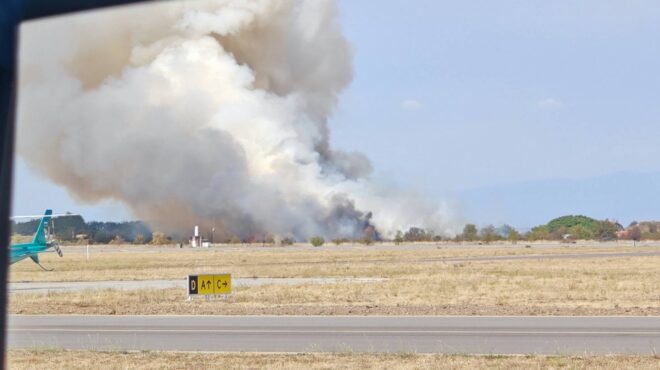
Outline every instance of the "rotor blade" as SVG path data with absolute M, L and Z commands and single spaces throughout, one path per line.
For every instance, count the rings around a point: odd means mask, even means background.
M 10 216 L 10 219 L 29 218 L 41 218 L 45 216 L 42 214 L 40 215 L 24 215 Z M 78 214 L 54 214 L 50 216 L 52 217 L 51 218 L 55 217 L 72 216 L 81 216 Z
M 62 252 L 58 243 L 54 242 L 53 244 L 52 242 L 52 246 L 54 250 L 59 256 L 59 257 L 63 257 L 63 252 Z

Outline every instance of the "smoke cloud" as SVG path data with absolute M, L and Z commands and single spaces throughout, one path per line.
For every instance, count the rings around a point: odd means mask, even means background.
M 341 32 L 334 1 L 268 0 L 251 1 L 233 0 L 199 1 L 182 3 L 169 2 L 109 10 L 23 25 L 18 122 L 18 152 L 35 171 L 66 188 L 78 201 L 92 203 L 111 198 L 128 206 L 136 216 L 163 231 L 187 233 L 194 224 L 216 228 L 216 236 L 248 236 L 266 233 L 302 239 L 318 234 L 327 237 L 359 237 L 367 226 L 374 226 L 383 236 L 413 225 L 431 229 L 438 233 L 454 234 L 456 225 L 446 204 L 426 204 L 418 195 L 375 183 L 371 178 L 372 166 L 364 154 L 331 149 L 328 121 L 342 92 L 352 80 L 351 49 Z

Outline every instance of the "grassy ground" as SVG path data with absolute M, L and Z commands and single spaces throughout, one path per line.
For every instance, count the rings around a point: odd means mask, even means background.
M 470 315 L 660 315 L 660 256 L 548 260 L 526 260 L 456 263 L 432 262 L 416 263 L 394 259 L 386 263 L 361 261 L 359 256 L 347 255 L 342 259 L 357 258 L 354 262 L 332 263 L 333 255 L 302 255 L 293 257 L 298 263 L 273 267 L 263 260 L 261 276 L 371 276 L 386 277 L 385 281 L 364 283 L 306 284 L 292 286 L 278 285 L 236 288 L 229 300 L 208 302 L 200 299 L 188 303 L 183 289 L 123 291 L 108 290 L 41 294 L 11 294 L 9 311 L 18 314 L 249 314 L 398 314 L 433 315 L 453 314 Z M 242 274 L 261 271 L 255 267 L 243 267 L 238 263 L 235 270 L 228 267 L 218 270 Z M 310 263 L 328 259 L 324 264 Z
M 477 368 L 504 369 L 621 369 L 629 368 L 644 369 L 657 369 L 660 358 L 637 356 L 474 356 L 452 355 L 386 354 L 337 353 L 299 354 L 204 353 L 176 352 L 108 352 L 40 350 L 34 351 L 21 351 L 16 350 L 8 352 L 8 368 L 17 369 L 91 369 L 184 369 L 333 369 L 342 368 L 365 369 L 473 369 Z
M 44 254 L 40 257 L 43 265 L 55 270 L 46 274 L 35 264 L 30 261 L 22 261 L 11 266 L 10 281 L 74 281 L 178 279 L 190 274 L 208 272 L 229 272 L 238 277 L 393 277 L 413 275 L 436 269 L 443 258 L 463 258 L 487 256 L 542 255 L 581 253 L 607 253 L 641 251 L 660 251 L 660 246 L 637 247 L 600 245 L 540 247 L 525 248 L 523 243 L 516 246 L 466 246 L 453 244 L 441 245 L 348 247 L 324 246 L 320 248 L 284 248 L 270 247 L 190 249 L 124 246 L 114 247 L 92 246 L 89 261 L 83 247 L 64 247 L 65 258 L 59 258 L 53 253 Z M 560 261 L 549 261 L 548 264 L 560 264 Z

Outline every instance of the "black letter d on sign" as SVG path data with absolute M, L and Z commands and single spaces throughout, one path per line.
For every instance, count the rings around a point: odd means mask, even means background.
M 189 295 L 196 294 L 198 294 L 198 276 L 189 276 L 189 288 L 188 286 L 189 291 Z

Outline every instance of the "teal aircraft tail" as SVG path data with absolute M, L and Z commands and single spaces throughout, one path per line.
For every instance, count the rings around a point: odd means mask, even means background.
M 45 212 L 44 216 L 41 220 L 32 242 L 34 244 L 46 244 L 47 242 L 46 232 L 46 228 L 51 219 L 52 211 L 53 210 L 47 209 Z
M 52 210 L 48 209 L 45 212 L 38 226 L 37 230 L 31 243 L 12 244 L 10 247 L 10 263 L 12 264 L 29 257 L 43 269 L 49 271 L 40 264 L 38 254 L 45 252 L 52 248 L 55 250 L 60 257 L 62 257 L 62 253 L 57 243 L 53 241 L 49 242 L 46 233 L 46 229 L 52 217 Z

